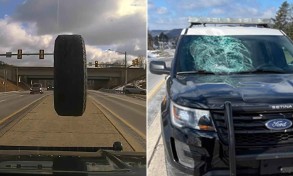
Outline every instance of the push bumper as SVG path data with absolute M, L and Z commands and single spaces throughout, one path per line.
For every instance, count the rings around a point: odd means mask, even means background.
M 293 173 L 293 162 L 292 164 L 293 152 L 292 147 L 286 147 L 272 148 L 261 152 L 248 149 L 248 152 L 236 150 L 235 141 L 234 128 L 231 105 L 228 101 L 225 105 L 225 122 L 228 127 L 228 137 L 229 141 L 227 146 L 220 141 L 216 132 L 206 132 L 204 133 L 199 131 L 188 129 L 178 129 L 171 124 L 169 112 L 162 113 L 162 133 L 165 149 L 165 153 L 168 161 L 173 168 L 190 175 L 202 175 L 206 176 L 213 175 L 217 175 L 221 176 L 228 175 L 234 176 L 239 175 L 256 175 L 277 174 L 279 175 L 284 174 Z

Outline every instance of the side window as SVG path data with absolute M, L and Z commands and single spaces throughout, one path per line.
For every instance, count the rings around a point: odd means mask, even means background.
M 292 65 L 293 65 L 293 56 L 288 50 L 286 47 L 282 47 L 283 53 L 284 53 L 287 64 Z

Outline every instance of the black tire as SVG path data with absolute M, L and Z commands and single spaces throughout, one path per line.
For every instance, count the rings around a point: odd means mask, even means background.
M 131 93 L 127 90 L 126 89 L 125 94 L 129 94 Z
M 63 116 L 80 116 L 84 113 L 86 106 L 86 100 L 87 80 L 86 57 L 85 45 L 83 39 L 80 35 L 60 35 L 55 39 L 54 54 L 54 108 L 58 115 Z

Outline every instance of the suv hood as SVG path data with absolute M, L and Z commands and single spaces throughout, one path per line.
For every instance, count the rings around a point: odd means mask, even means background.
M 293 74 L 254 74 L 246 75 L 234 74 L 232 75 L 206 75 L 180 76 L 180 75 L 173 79 L 168 81 L 170 86 L 170 98 L 176 103 L 185 106 L 208 109 L 223 109 L 223 105 L 225 101 L 230 101 L 233 107 L 238 107 L 249 106 L 254 107 L 256 106 L 269 107 L 269 109 L 293 109 Z

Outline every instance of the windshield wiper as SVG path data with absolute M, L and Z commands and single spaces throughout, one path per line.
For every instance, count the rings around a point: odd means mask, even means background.
M 189 71 L 177 72 L 177 75 L 194 74 L 216 74 L 216 73 L 203 70 L 198 70 L 194 71 Z

